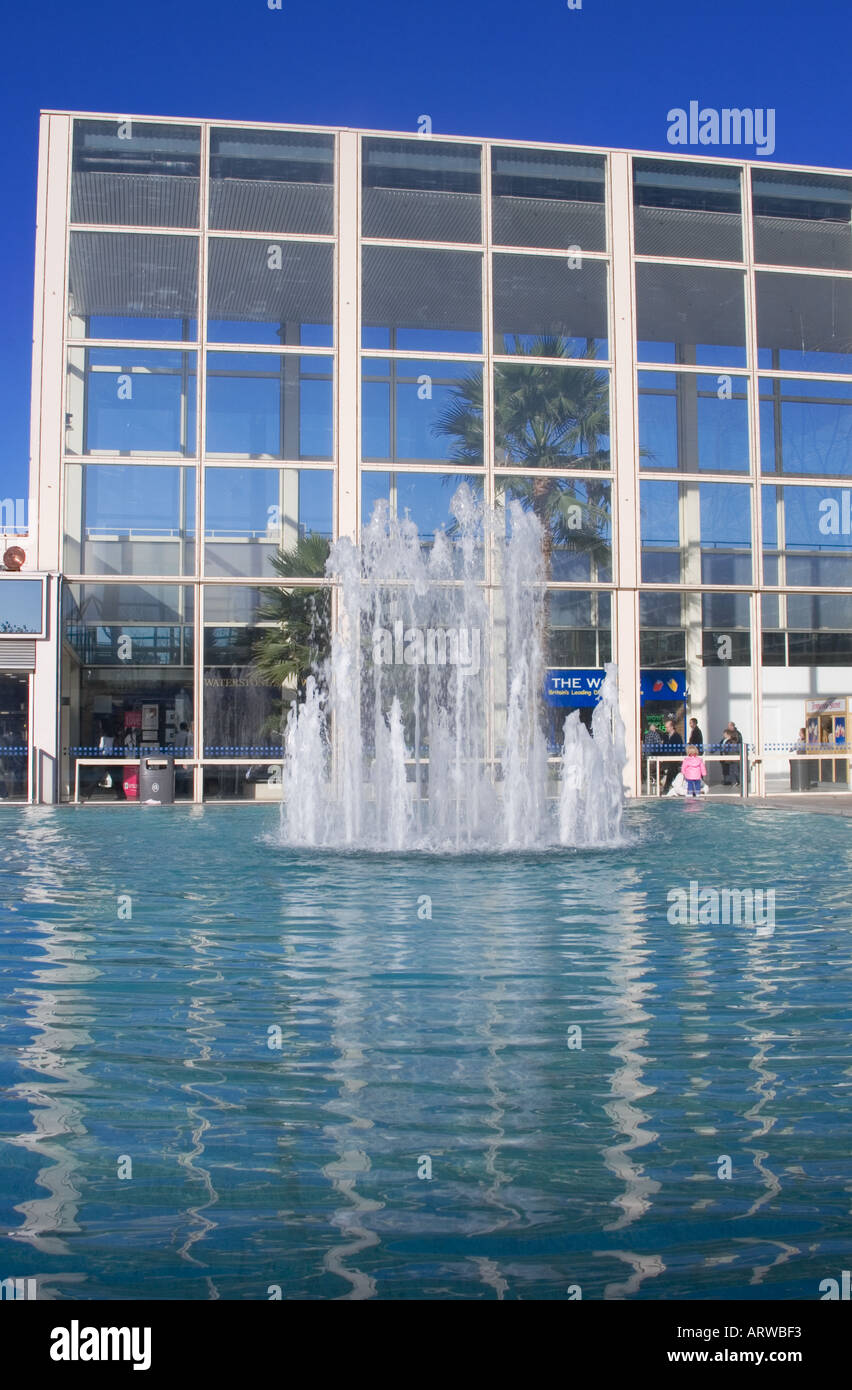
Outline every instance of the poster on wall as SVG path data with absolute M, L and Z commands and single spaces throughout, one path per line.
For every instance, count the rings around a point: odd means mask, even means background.
M 143 735 L 157 732 L 159 725 L 159 706 L 155 703 L 143 703 L 141 713 L 141 724 Z
M 688 691 L 685 670 L 641 670 L 640 675 L 640 703 L 653 702 L 683 701 L 688 698 Z
M 556 707 L 593 707 L 600 698 L 600 690 L 606 675 L 604 669 L 565 669 L 549 668 L 546 674 L 545 698 L 550 705 Z

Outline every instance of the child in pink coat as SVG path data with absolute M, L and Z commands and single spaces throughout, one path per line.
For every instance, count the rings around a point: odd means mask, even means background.
M 681 772 L 687 784 L 687 796 L 697 797 L 700 795 L 702 779 L 706 778 L 707 774 L 706 766 L 699 753 L 696 745 L 690 744 L 687 749 L 687 753 L 682 762 Z

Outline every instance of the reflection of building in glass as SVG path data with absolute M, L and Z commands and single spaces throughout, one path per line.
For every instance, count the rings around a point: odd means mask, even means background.
M 588 693 L 605 661 L 619 662 L 634 791 L 639 789 L 643 730 L 696 715 L 710 749 L 732 719 L 758 759 L 752 789 L 781 790 L 808 701 L 852 696 L 852 174 L 744 162 L 312 129 L 46 115 L 42 121 L 36 290 L 32 486 L 39 522 L 24 568 L 30 581 L 63 575 L 61 609 L 51 583 L 48 630 L 23 643 L 15 610 L 0 605 L 0 720 L 24 747 L 24 772 L 4 773 L 18 795 L 69 797 L 78 758 L 172 748 L 196 762 L 179 778 L 178 796 L 265 797 L 287 702 L 299 694 L 312 647 L 328 637 L 329 603 L 323 568 L 330 541 L 357 531 L 378 500 L 418 521 L 424 545 L 449 521 L 448 501 L 461 480 L 498 508 L 516 500 L 544 526 L 548 599 L 549 739 L 557 747 L 570 690 Z M 120 795 L 122 769 L 82 768 L 83 794 Z M 827 758 L 833 787 L 847 785 L 847 758 Z

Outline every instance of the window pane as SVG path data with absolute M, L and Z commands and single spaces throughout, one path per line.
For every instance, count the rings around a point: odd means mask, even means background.
M 762 599 L 763 635 L 762 670 L 764 755 L 767 792 L 787 792 L 794 787 L 792 753 L 799 759 L 797 783 L 802 789 L 824 787 L 826 791 L 849 790 L 849 737 L 846 702 L 852 658 L 852 595 L 805 594 L 763 595 Z
M 563 749 L 565 717 L 574 709 L 579 709 L 581 721 L 589 727 L 594 706 L 593 698 L 589 694 L 575 695 L 569 682 L 581 673 L 594 673 L 603 678 L 603 666 L 612 659 L 611 596 L 608 592 L 575 590 L 549 590 L 546 601 L 547 663 L 544 709 L 544 723 L 549 753 L 558 754 Z
M 705 667 L 740 666 L 749 667 L 751 663 L 751 624 L 749 595 L 740 593 L 730 594 L 712 593 L 702 595 L 703 635 L 703 663 Z
M 640 625 L 641 665 L 645 667 L 685 666 L 687 650 L 691 649 L 696 660 L 704 667 L 750 666 L 750 600 L 747 594 L 652 593 L 640 593 Z M 661 689 L 654 693 L 652 681 L 650 695 L 658 694 L 662 703 L 672 699 L 672 692 L 661 679 Z M 688 687 L 694 691 L 705 683 L 702 677 L 694 676 Z
M 604 157 L 544 150 L 504 148 L 492 150 L 492 237 L 495 244 L 556 248 L 580 247 L 585 250 L 606 250 L 605 179 L 606 163 Z
M 757 169 L 752 167 L 755 259 L 759 262 L 842 270 L 852 269 L 852 178 L 819 173 Z
M 542 526 L 547 577 L 558 582 L 588 582 L 608 583 L 612 582 L 612 531 L 611 486 L 609 482 L 581 479 L 562 479 L 554 477 L 501 477 L 497 479 L 498 502 L 507 508 L 511 501 L 519 501 L 524 509 L 534 513 Z
M 752 581 L 751 528 L 751 488 L 731 483 L 703 483 L 698 486 L 701 548 L 701 582 L 711 584 L 746 584 Z M 683 519 L 689 524 L 691 507 L 687 496 Z M 692 530 L 684 536 L 689 545 L 692 541 Z M 687 561 L 687 571 L 691 568 Z
M 675 593 L 642 592 L 639 597 L 640 653 L 640 712 L 643 749 L 642 780 L 665 791 L 679 770 L 687 740 L 697 743 L 707 761 L 707 784 L 712 787 L 725 783 L 739 785 L 738 758 L 719 760 L 724 730 L 732 720 L 746 742 L 752 738 L 749 595 L 704 594 L 688 589 Z M 670 717 L 680 744 L 672 761 L 655 762 L 662 752 L 658 742 Z
M 265 601 L 263 588 L 246 585 L 210 584 L 204 588 L 204 614 L 205 624 L 255 623 L 257 619 L 257 609 Z
M 786 609 L 786 624 L 789 629 L 802 631 L 815 630 L 841 630 L 852 637 L 852 595 L 834 594 L 790 594 L 785 597 Z
M 744 291 L 744 277 L 739 271 L 644 264 L 636 266 L 637 288 L 637 335 L 640 360 L 701 365 L 741 366 L 746 364 Z
M 762 468 L 765 473 L 852 476 L 852 383 L 762 378 L 760 384 L 760 421 Z
M 362 364 L 362 454 L 365 459 L 404 462 L 464 462 L 476 467 L 483 467 L 482 398 L 482 368 L 471 364 L 443 361 L 364 358 Z
M 493 259 L 495 352 L 512 353 L 522 349 L 538 356 L 608 357 L 607 300 L 607 271 L 605 262 L 583 260 L 579 266 L 574 266 L 574 258 L 496 254 Z
M 363 189 L 363 232 L 364 236 L 427 241 L 481 242 L 480 169 L 481 146 L 420 139 L 411 140 L 365 138 L 362 143 Z
M 678 487 L 677 483 L 644 481 L 641 485 L 640 524 L 642 551 L 642 581 L 647 582 L 679 583 L 681 576 L 680 529 L 678 509 Z
M 208 575 L 227 577 L 273 577 L 279 550 L 285 552 L 285 572 L 295 577 L 322 576 L 333 528 L 333 473 L 329 470 L 314 470 L 217 467 L 205 469 L 205 570 Z
M 195 469 L 130 465 L 66 465 L 65 472 L 66 511 L 65 570 L 70 573 L 113 575 L 131 574 L 168 575 L 192 574 L 195 567 Z
M 749 441 L 747 380 L 729 375 L 701 375 L 681 373 L 640 372 L 638 376 L 640 464 L 643 469 L 684 471 L 749 472 Z
M 211 238 L 209 245 L 208 341 L 254 344 L 299 344 L 316 343 L 316 335 L 310 332 L 312 326 L 323 326 L 330 344 L 333 298 L 333 247 L 327 244 Z
M 28 579 L 9 573 L 0 579 L 0 632 L 4 635 L 43 635 L 45 626 L 43 610 L 44 592 L 44 581 L 40 579 Z
M 75 119 L 74 124 L 71 198 L 71 222 L 129 226 L 198 227 L 200 152 L 200 127 L 154 122 Z
M 68 293 L 69 336 L 79 338 L 173 340 L 196 338 L 198 241 L 196 237 L 110 233 L 72 232 L 70 238 Z
M 381 509 L 387 508 L 391 516 L 410 519 L 417 525 L 419 537 L 424 549 L 430 549 L 439 533 L 444 533 L 451 541 L 458 529 L 453 507 L 463 503 L 464 493 L 458 498 L 459 489 L 467 489 L 481 505 L 483 488 L 481 478 L 467 478 L 459 474 L 364 471 L 361 475 L 361 520 L 362 534 L 365 527 L 381 517 Z M 484 566 L 483 547 L 479 545 L 467 568 L 468 573 L 482 573 Z M 451 563 L 454 577 L 460 577 L 465 569 L 464 560 L 459 547 L 454 547 Z
M 818 487 L 777 487 L 763 486 L 764 583 L 776 585 L 848 587 L 852 580 L 852 490 Z
M 84 583 L 65 585 L 63 603 L 64 667 L 63 690 L 67 699 L 68 741 L 72 765 L 69 780 L 72 787 L 74 755 L 91 756 L 101 750 L 108 756 L 136 757 L 162 749 L 192 757 L 194 737 L 193 686 L 193 589 L 189 586 Z M 98 767 L 81 769 L 81 795 L 86 799 L 125 799 L 125 778 L 131 773 L 120 765 L 110 768 L 110 785 L 105 791 L 98 788 L 106 773 Z M 175 794 L 183 800 L 191 795 L 191 780 L 179 770 Z
M 852 279 L 780 274 L 763 272 L 756 275 L 757 322 L 760 366 L 817 372 L 852 372 Z
M 70 348 L 66 408 L 66 449 L 68 453 L 171 454 L 194 455 L 195 447 L 196 354 L 171 350 L 112 348 Z
M 219 127 L 211 129 L 209 227 L 232 231 L 249 230 L 273 233 L 332 234 L 334 229 L 333 189 L 334 173 L 334 137 L 328 134 Z
M 605 469 L 610 468 L 609 413 L 609 371 L 583 367 L 550 365 L 535 359 L 511 364 L 498 364 L 495 368 L 495 462 L 498 467 Z
M 362 319 L 364 330 L 363 346 L 386 346 L 409 350 L 476 352 L 482 351 L 481 256 L 473 253 L 368 246 L 363 249 Z M 372 334 L 376 328 L 386 329 L 387 343 L 377 344 Z
M 601 666 L 611 659 L 611 595 L 607 592 L 575 590 L 551 590 L 548 595 L 548 667 Z
M 686 258 L 739 261 L 743 259 L 740 197 L 740 172 L 738 168 L 656 160 L 633 159 L 635 247 L 637 254 Z
M 747 584 L 751 582 L 751 544 L 750 487 L 732 483 L 705 483 L 644 480 L 640 486 L 640 526 L 642 550 L 642 581 L 652 583 Z
M 207 359 L 207 418 L 206 451 L 208 455 L 239 455 L 256 458 L 326 459 L 332 456 L 333 408 L 332 358 L 313 356 L 250 354 L 210 352 Z
M 204 588 L 204 673 L 205 757 L 281 757 L 284 727 L 289 705 L 303 687 L 312 663 L 328 651 L 331 589 L 308 587 L 284 588 L 278 584 L 268 587 L 209 585 Z M 209 784 L 205 779 L 205 795 L 272 800 L 277 773 L 261 763 L 248 767 L 210 770 Z

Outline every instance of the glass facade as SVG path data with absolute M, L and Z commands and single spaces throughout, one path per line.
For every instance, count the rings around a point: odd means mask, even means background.
M 809 701 L 852 697 L 852 348 L 852 174 L 399 134 L 59 116 L 70 134 L 69 220 L 64 289 L 61 498 L 63 787 L 68 795 L 80 751 L 120 745 L 179 748 L 189 762 L 180 794 L 244 800 L 274 796 L 284 714 L 304 678 L 304 662 L 286 658 L 326 642 L 334 595 L 323 569 L 331 542 L 364 526 L 377 503 L 416 520 L 424 547 L 453 525 L 449 502 L 461 482 L 498 509 L 516 501 L 539 516 L 546 541 L 549 668 L 582 671 L 619 659 L 638 791 L 645 730 L 667 714 L 697 717 L 709 745 L 732 719 L 763 759 L 752 790 L 779 789 Z M 545 710 L 554 747 L 562 712 Z M 95 767 L 92 795 L 108 794 Z

